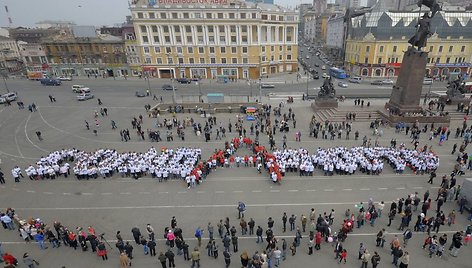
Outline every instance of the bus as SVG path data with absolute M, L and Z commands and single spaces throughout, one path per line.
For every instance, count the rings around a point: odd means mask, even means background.
M 344 70 L 335 67 L 331 67 L 329 70 L 329 72 L 330 76 L 334 77 L 338 79 L 345 79 L 347 76 Z

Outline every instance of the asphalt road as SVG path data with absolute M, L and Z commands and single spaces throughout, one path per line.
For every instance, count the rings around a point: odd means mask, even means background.
M 421 195 L 428 189 L 434 198 L 439 179 L 432 185 L 426 183 L 427 175 L 413 175 L 410 170 L 403 175 L 395 175 L 389 166 L 381 176 L 369 176 L 359 173 L 352 176 L 340 176 L 326 177 L 318 170 L 313 177 L 300 177 L 296 174 L 289 174 L 280 186 L 272 184 L 265 173 L 261 175 L 251 168 L 218 169 L 195 189 L 187 189 L 182 180 L 159 183 L 148 177 L 135 180 L 118 178 L 78 181 L 74 178 L 60 178 L 55 181 L 31 181 L 24 178 L 21 183 L 14 184 L 9 172 L 14 165 L 24 168 L 44 155 L 55 150 L 74 147 L 91 151 L 100 148 L 114 148 L 120 151 L 146 151 L 151 145 L 157 148 L 187 146 L 203 148 L 203 158 L 207 158 L 215 148 L 223 148 L 224 140 L 206 142 L 187 128 L 185 142 L 180 141 L 156 143 L 141 140 L 131 131 L 131 142 L 121 142 L 118 132 L 110 128 L 110 120 L 115 120 L 119 129 L 131 128 L 130 119 L 144 113 L 144 104 L 154 104 L 151 98 L 138 98 L 134 96 L 135 89 L 146 86 L 145 80 L 121 81 L 93 79 L 69 82 L 60 87 L 43 87 L 32 81 L 7 81 L 11 88 L 17 91 L 22 101 L 27 105 L 34 102 L 38 105 L 38 112 L 19 110 L 16 105 L 0 108 L 0 151 L 1 167 L 8 183 L 0 187 L 0 201 L 3 207 L 15 207 L 22 218 L 39 217 L 49 223 L 57 219 L 70 228 L 94 226 L 98 233 L 103 233 L 113 248 L 116 230 L 121 230 L 124 239 L 132 239 L 130 229 L 137 224 L 144 234 L 146 224 L 151 223 L 155 228 L 158 241 L 157 252 L 167 249 L 162 241 L 164 228 L 169 225 L 171 217 L 175 216 L 192 248 L 197 245 L 192 233 L 197 226 L 205 227 L 209 221 L 214 225 L 221 219 L 228 216 L 232 225 L 238 226 L 236 207 L 237 201 L 244 200 L 247 206 L 246 217 L 251 217 L 265 229 L 268 216 L 276 220 L 275 235 L 292 242 L 295 232 L 282 232 L 280 219 L 283 212 L 297 215 L 298 220 L 313 207 L 320 213 L 336 209 L 336 219 L 333 228 L 336 232 L 345 210 L 371 198 L 377 201 L 385 200 L 388 209 L 391 201 L 417 191 Z M 21 259 L 23 253 L 28 252 L 41 263 L 41 267 L 118 267 L 118 252 L 110 248 L 108 261 L 104 262 L 94 254 L 66 248 L 39 250 L 37 245 L 21 242 L 18 233 L 0 230 L 3 248 Z M 288 146 L 294 148 L 304 147 L 312 151 L 319 147 L 344 146 L 348 147 L 361 145 L 359 140 L 318 140 L 308 137 L 306 131 L 312 112 L 307 102 L 297 101 L 283 108 L 283 114 L 291 107 L 296 115 L 298 127 L 287 134 Z M 375 227 L 367 226 L 355 230 L 344 244 L 349 254 L 347 267 L 361 266 L 356 258 L 359 243 L 364 242 L 370 251 L 378 250 L 382 258 L 382 267 L 388 267 L 391 260 L 388 246 L 383 249 L 375 247 L 375 234 L 382 228 L 386 228 L 388 242 L 398 233 L 399 220 L 397 216 L 391 228 L 386 226 L 387 220 L 384 215 L 377 222 Z M 429 259 L 426 251 L 420 249 L 426 234 L 415 233 L 407 248 L 411 256 L 410 267 L 470 267 L 468 257 L 471 253 L 471 246 L 462 248 L 458 258 L 450 257 L 447 253 L 443 259 Z M 296 256 L 289 256 L 282 266 L 305 267 L 312 266 L 314 259 L 319 266 L 338 267 L 333 258 L 332 245 L 323 243 L 322 250 L 311 256 L 307 255 L 306 232 Z M 94 111 L 99 109 L 96 99 L 78 103 L 70 88 L 73 83 L 82 83 L 92 88 L 97 98 L 101 98 L 110 115 L 98 118 L 100 124 L 97 137 L 85 128 L 84 119 L 94 128 Z M 442 146 L 438 146 L 436 140 L 428 141 L 426 134 L 422 134 L 420 145 L 431 145 L 441 158 L 441 165 L 437 175 L 448 174 L 454 164 L 455 156 L 449 154 L 452 144 L 462 140 L 452 138 Z M 250 253 L 265 250 L 265 245 L 255 244 L 255 236 L 239 238 L 240 253 L 233 253 L 231 267 L 239 267 L 239 255 L 245 248 Z M 142 248 L 132 243 L 135 249 L 133 267 L 153 267 L 159 264 L 157 259 L 143 255 Z M 392 138 L 410 147 L 410 137 L 396 133 L 390 128 L 384 128 L 384 136 L 377 138 L 381 145 L 388 146 Z M 440 227 L 451 237 L 451 232 L 463 229 L 467 223 L 464 215 L 458 215 L 456 225 Z M 374 140 L 367 122 L 354 122 L 353 131 L 359 130 L 361 137 L 365 135 Z M 224 267 L 222 257 L 216 260 L 202 256 L 202 267 Z M 155 119 L 144 117 L 143 129 L 156 129 L 156 120 L 170 119 L 169 115 Z M 216 114 L 217 120 L 226 125 L 229 120 L 234 121 L 237 114 Z M 190 117 L 203 124 L 205 119 L 193 114 L 176 114 L 180 120 Z M 302 143 L 294 142 L 294 131 L 302 131 Z M 238 92 L 235 83 L 217 88 Z M 449 201 L 443 208 L 446 214 L 457 206 Z M 188 264 L 178 255 L 176 261 L 178 268 Z M 44 141 L 38 141 L 34 131 L 42 131 Z M 277 132 L 275 139 L 280 146 L 283 136 Z M 192 86 L 181 86 L 184 92 L 193 91 Z M 58 102 L 49 102 L 48 94 L 53 94 Z M 165 92 L 164 100 L 170 101 L 171 92 Z M 160 81 L 151 81 L 153 88 L 158 87 Z M 260 142 L 267 145 L 267 138 L 263 135 Z M 243 155 L 250 152 L 243 148 L 238 154 Z M 452 129 L 462 123 L 454 121 Z M 207 255 L 204 245 L 201 255 Z M 222 245 L 218 239 L 221 256 Z M 228 133 L 227 137 L 233 137 L 234 133 Z M 353 112 L 360 108 L 352 106 Z M 245 128 L 251 124 L 245 121 Z M 273 106 L 280 101 L 272 101 Z

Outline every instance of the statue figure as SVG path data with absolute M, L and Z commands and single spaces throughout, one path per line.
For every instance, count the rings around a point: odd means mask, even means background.
M 456 98 L 464 98 L 465 86 L 463 82 L 463 79 L 461 75 L 459 75 L 457 79 L 449 83 L 448 87 L 447 85 L 447 89 L 448 89 L 446 93 L 449 99 Z
M 437 0 L 419 0 L 417 4 L 419 8 L 420 7 L 423 5 L 429 7 L 432 13 L 431 18 L 433 18 L 437 12 L 441 11 L 442 9 L 438 3 L 437 4 Z
M 427 11 L 418 22 L 417 26 L 416 27 L 418 28 L 416 33 L 415 36 L 411 37 L 408 42 L 412 45 L 418 47 L 418 50 L 421 51 L 421 48 L 426 46 L 426 44 L 427 38 L 431 36 L 432 34 L 430 30 L 431 24 L 431 18 L 428 13 Z
M 318 94 L 318 97 L 323 98 L 333 98 L 336 96 L 336 92 L 332 83 L 331 77 L 325 78 L 323 85 L 322 85 Z

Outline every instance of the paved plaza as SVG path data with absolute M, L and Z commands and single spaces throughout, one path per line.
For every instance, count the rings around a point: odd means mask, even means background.
M 152 145 L 156 148 L 198 147 L 202 149 L 203 159 L 207 159 L 215 149 L 223 149 L 225 140 L 216 140 L 213 132 L 210 142 L 205 142 L 204 136 L 195 136 L 191 128 L 185 129 L 185 141 L 177 140 L 174 130 L 174 142 L 165 142 L 165 129 L 160 129 L 164 142 L 152 143 L 147 139 L 143 141 L 133 130 L 131 124 L 133 118 L 143 114 L 143 130 L 156 129 L 156 120 L 172 119 L 172 115 L 162 115 L 157 119 L 148 117 L 144 107 L 147 103 L 153 105 L 152 97 L 138 98 L 133 95 L 139 87 L 145 88 L 144 81 L 119 81 L 108 80 L 93 84 L 94 99 L 79 103 L 69 87 L 73 84 L 87 84 L 87 79 L 65 83 L 60 87 L 41 87 L 38 82 L 22 81 L 9 81 L 10 90 L 18 92 L 19 98 L 27 106 L 33 102 L 38 106 L 38 111 L 19 110 L 16 104 L 0 107 L 0 165 L 7 181 L 0 189 L 0 202 L 4 208 L 13 207 L 22 218 L 40 218 L 50 224 L 56 220 L 72 229 L 91 225 L 110 242 L 109 261 L 103 261 L 90 251 L 84 252 L 67 247 L 56 249 L 39 250 L 37 244 L 24 244 L 16 231 L 1 230 L 1 240 L 4 249 L 20 259 L 26 251 L 41 263 L 41 267 L 119 267 L 118 252 L 114 246 L 116 230 L 120 230 L 124 239 L 132 240 L 131 230 L 136 224 L 143 234 L 149 222 L 156 230 L 157 252 L 168 250 L 163 241 L 164 228 L 170 225 L 171 217 L 175 216 L 192 250 L 197 244 L 194 234 L 195 227 L 204 228 L 201 267 L 224 267 L 222 240 L 217 239 L 221 256 L 216 260 L 206 257 L 207 225 L 210 221 L 215 227 L 219 220 L 229 217 L 231 225 L 237 226 L 239 239 L 239 252 L 233 253 L 231 267 L 240 267 L 240 255 L 244 249 L 251 255 L 256 251 L 263 251 L 268 243 L 256 244 L 256 236 L 241 236 L 236 206 L 240 200 L 247 205 L 246 218 L 251 218 L 266 231 L 268 216 L 275 220 L 274 235 L 292 242 L 296 232 L 282 232 L 282 213 L 297 215 L 297 225 L 301 225 L 300 220 L 302 213 L 308 217 L 311 207 L 321 214 L 336 209 L 333 231 L 338 231 L 346 209 L 355 210 L 355 205 L 361 202 L 367 203 L 370 197 L 376 202 L 385 201 L 387 212 L 392 201 L 417 191 L 421 197 L 426 190 L 431 191 L 431 198 L 435 199 L 442 175 L 450 173 L 455 163 L 455 155 L 451 155 L 452 144 L 462 144 L 462 139 L 454 138 L 455 128 L 462 125 L 461 119 L 451 122 L 451 136 L 442 146 L 438 146 L 438 139 L 428 140 L 429 132 L 421 134 L 419 147 L 429 145 L 440 156 L 440 165 L 433 185 L 427 183 L 428 175 L 415 175 L 408 167 L 404 174 L 398 175 L 386 164 L 383 172 L 379 177 L 365 174 L 324 176 L 321 170 L 316 170 L 313 176 L 300 177 L 297 173 L 288 173 L 280 185 L 272 183 L 266 171 L 259 174 L 254 167 L 219 168 L 195 188 L 187 189 L 185 181 L 175 180 L 160 183 L 148 176 L 137 180 L 118 177 L 85 181 L 60 177 L 56 180 L 30 181 L 27 177 L 15 184 L 9 171 L 16 165 L 23 169 L 50 152 L 66 148 L 94 151 L 100 148 L 113 148 L 120 152 L 133 151 L 146 152 Z M 389 245 L 381 249 L 375 246 L 375 236 L 380 229 L 387 228 L 387 244 L 397 233 L 401 238 L 400 219 L 398 214 L 390 227 L 386 227 L 389 218 L 382 214 L 373 228 L 368 224 L 348 235 L 344 245 L 348 252 L 347 264 L 340 264 L 334 260 L 333 245 L 323 242 L 320 250 L 308 256 L 308 233 L 304 233 L 302 241 L 295 256 L 288 256 L 280 267 L 339 267 L 361 267 L 357 258 L 359 243 L 363 242 L 371 253 L 378 251 L 382 259 L 380 267 L 392 267 Z M 361 146 L 363 135 L 378 141 L 381 146 L 389 146 L 392 138 L 412 149 L 411 139 L 404 133 L 396 133 L 394 128 L 382 126 L 383 136 L 373 137 L 369 121 L 354 122 L 350 140 L 342 139 L 329 140 L 309 138 L 309 122 L 313 114 L 308 102 L 296 101 L 292 104 L 285 104 L 282 113 L 287 113 L 291 107 L 296 116 L 296 127 L 286 134 L 288 148 L 307 148 L 312 154 L 318 147 Z M 415 233 L 407 248 L 410 253 L 410 267 L 470 267 L 471 246 L 462 247 L 457 259 L 446 253 L 443 258 L 429 258 L 427 251 L 421 249 L 426 233 Z M 160 267 L 157 257 L 144 256 L 142 248 L 133 242 L 134 251 L 133 267 Z M 455 231 L 463 230 L 468 223 L 466 214 L 457 216 L 456 225 L 441 226 L 440 233 L 448 233 L 448 247 Z M 226 127 L 229 121 L 236 122 L 238 113 L 216 115 L 217 121 Z M 183 113 L 175 115 L 180 121 L 192 117 L 195 121 L 204 124 L 205 119 L 196 114 Z M 349 99 L 339 105 L 354 112 L 361 110 Z M 122 142 L 118 131 L 123 129 L 130 129 L 130 142 Z M 98 116 L 99 125 L 96 129 L 94 113 L 107 106 L 108 116 Z M 451 201 L 442 206 L 445 214 L 459 207 Z M 176 256 L 176 267 L 191 266 L 180 256 Z M 388 99 L 370 99 L 371 105 L 381 107 Z M 155 91 L 166 101 L 171 100 L 172 92 Z M 282 147 L 283 134 L 277 131 L 275 138 L 277 147 Z M 268 136 L 261 134 L 260 143 L 268 148 Z M 237 131 L 226 133 L 226 141 L 236 137 Z M 235 154 L 242 156 L 251 152 L 243 147 Z M 277 106 L 281 100 L 265 99 L 270 105 Z M 295 142 L 295 131 L 301 131 L 301 142 Z M 117 130 L 111 129 L 111 119 L 117 123 Z M 359 131 L 360 140 L 354 140 L 354 131 Z M 53 95 L 57 101 L 51 103 L 47 95 Z M 42 142 L 36 136 L 36 130 L 42 133 Z M 103 105 L 98 107 L 97 98 L 102 99 Z M 461 185 L 466 173 L 456 182 Z M 85 120 L 89 122 L 91 130 L 86 129 Z M 415 211 L 412 222 L 411 229 L 417 215 Z M 245 122 L 245 126 L 248 130 L 251 122 Z M 437 206 L 434 201 L 431 210 Z

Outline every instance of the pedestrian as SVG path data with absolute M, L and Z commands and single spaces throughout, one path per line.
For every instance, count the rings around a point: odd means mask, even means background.
M 340 255 L 340 259 L 339 262 L 340 264 L 343 260 L 345 265 L 346 264 L 347 258 L 347 250 L 345 249 L 343 249 Z
M 368 266 L 369 261 L 371 260 L 371 256 L 368 250 L 366 249 L 364 252 L 364 253 L 361 258 L 361 262 L 362 262 L 361 268 L 367 268 Z
M 169 266 L 170 268 L 175 267 L 174 256 L 175 258 L 175 256 L 172 250 L 169 248 L 165 254 L 165 255 L 167 258 L 169 262 Z
M 149 240 L 147 243 L 147 247 L 149 248 L 150 256 L 153 257 L 151 256 L 156 256 L 156 242 L 153 240 Z
M 35 132 L 40 142 L 41 141 L 43 140 L 42 135 L 43 134 L 39 131 L 37 131 Z
M 126 254 L 131 261 L 133 258 L 132 251 L 133 253 L 133 246 L 128 243 L 130 242 L 126 241 L 124 248 Z
M 236 236 L 232 236 L 231 239 L 233 247 L 233 251 L 236 252 L 238 252 L 238 237 Z
M 190 261 L 189 252 L 189 245 L 184 241 L 183 240 L 182 247 L 184 258 L 184 260 L 188 261 L 189 259 Z
M 381 258 L 379 254 L 377 253 L 379 252 L 374 251 L 374 254 L 371 259 L 372 264 L 373 268 L 376 268 L 379 264 L 381 260 Z
M 5 184 L 4 174 L 1 169 L 0 167 L 0 184 Z
M 121 252 L 119 257 L 120 267 L 121 268 L 128 268 L 130 265 L 130 260 L 127 255 L 123 252 Z
M 136 243 L 136 244 L 140 244 L 140 241 L 141 233 L 138 227 L 136 226 L 134 227 L 133 227 L 131 231 L 134 239 Z
M 103 242 L 99 242 L 97 248 L 98 248 L 97 255 L 102 258 L 103 261 L 108 260 L 107 252 L 105 244 Z
M 411 239 L 412 235 L 412 231 L 408 228 L 403 232 L 403 246 L 406 247 L 408 243 L 409 239 Z
M 219 254 L 218 253 L 218 245 L 217 245 L 215 240 L 213 240 L 211 244 L 211 253 L 214 258 L 217 259 Z
M 296 252 L 296 247 L 297 247 L 295 238 L 294 241 L 293 241 L 291 246 L 290 247 L 291 252 L 292 256 L 295 256 Z
M 248 267 L 249 261 L 249 257 L 247 251 L 245 250 L 240 256 L 240 257 L 242 268 L 244 268 Z
M 30 257 L 28 254 L 29 253 L 24 253 L 23 258 L 23 263 L 29 268 L 34 268 L 38 266 L 39 266 L 39 262 L 38 262 Z
M 309 239 L 308 242 L 308 247 L 309 251 L 308 254 L 311 255 L 313 254 L 314 241 L 313 239 Z
M 287 215 L 286 212 L 283 212 L 282 220 L 283 226 L 283 232 L 287 232 L 286 231 Z
M 160 252 L 159 257 L 158 255 L 158 260 L 159 260 L 162 266 L 162 268 L 167 268 L 166 264 L 167 262 L 167 257 L 162 253 L 164 252 Z
M 403 255 L 400 260 L 400 264 L 399 267 L 402 268 L 407 268 L 409 264 L 409 255 L 408 251 L 405 251 L 403 254 Z
M 223 253 L 224 259 L 226 266 L 224 267 L 228 268 L 230 266 L 231 260 L 231 255 L 228 251 L 224 251 Z
M 358 259 L 361 260 L 364 253 L 365 253 L 366 249 L 363 243 L 360 243 L 360 244 L 358 252 Z
M 191 254 L 191 258 L 192 262 L 191 268 L 195 268 L 195 264 L 197 267 L 198 268 L 200 268 L 200 253 L 197 247 L 195 247 Z

